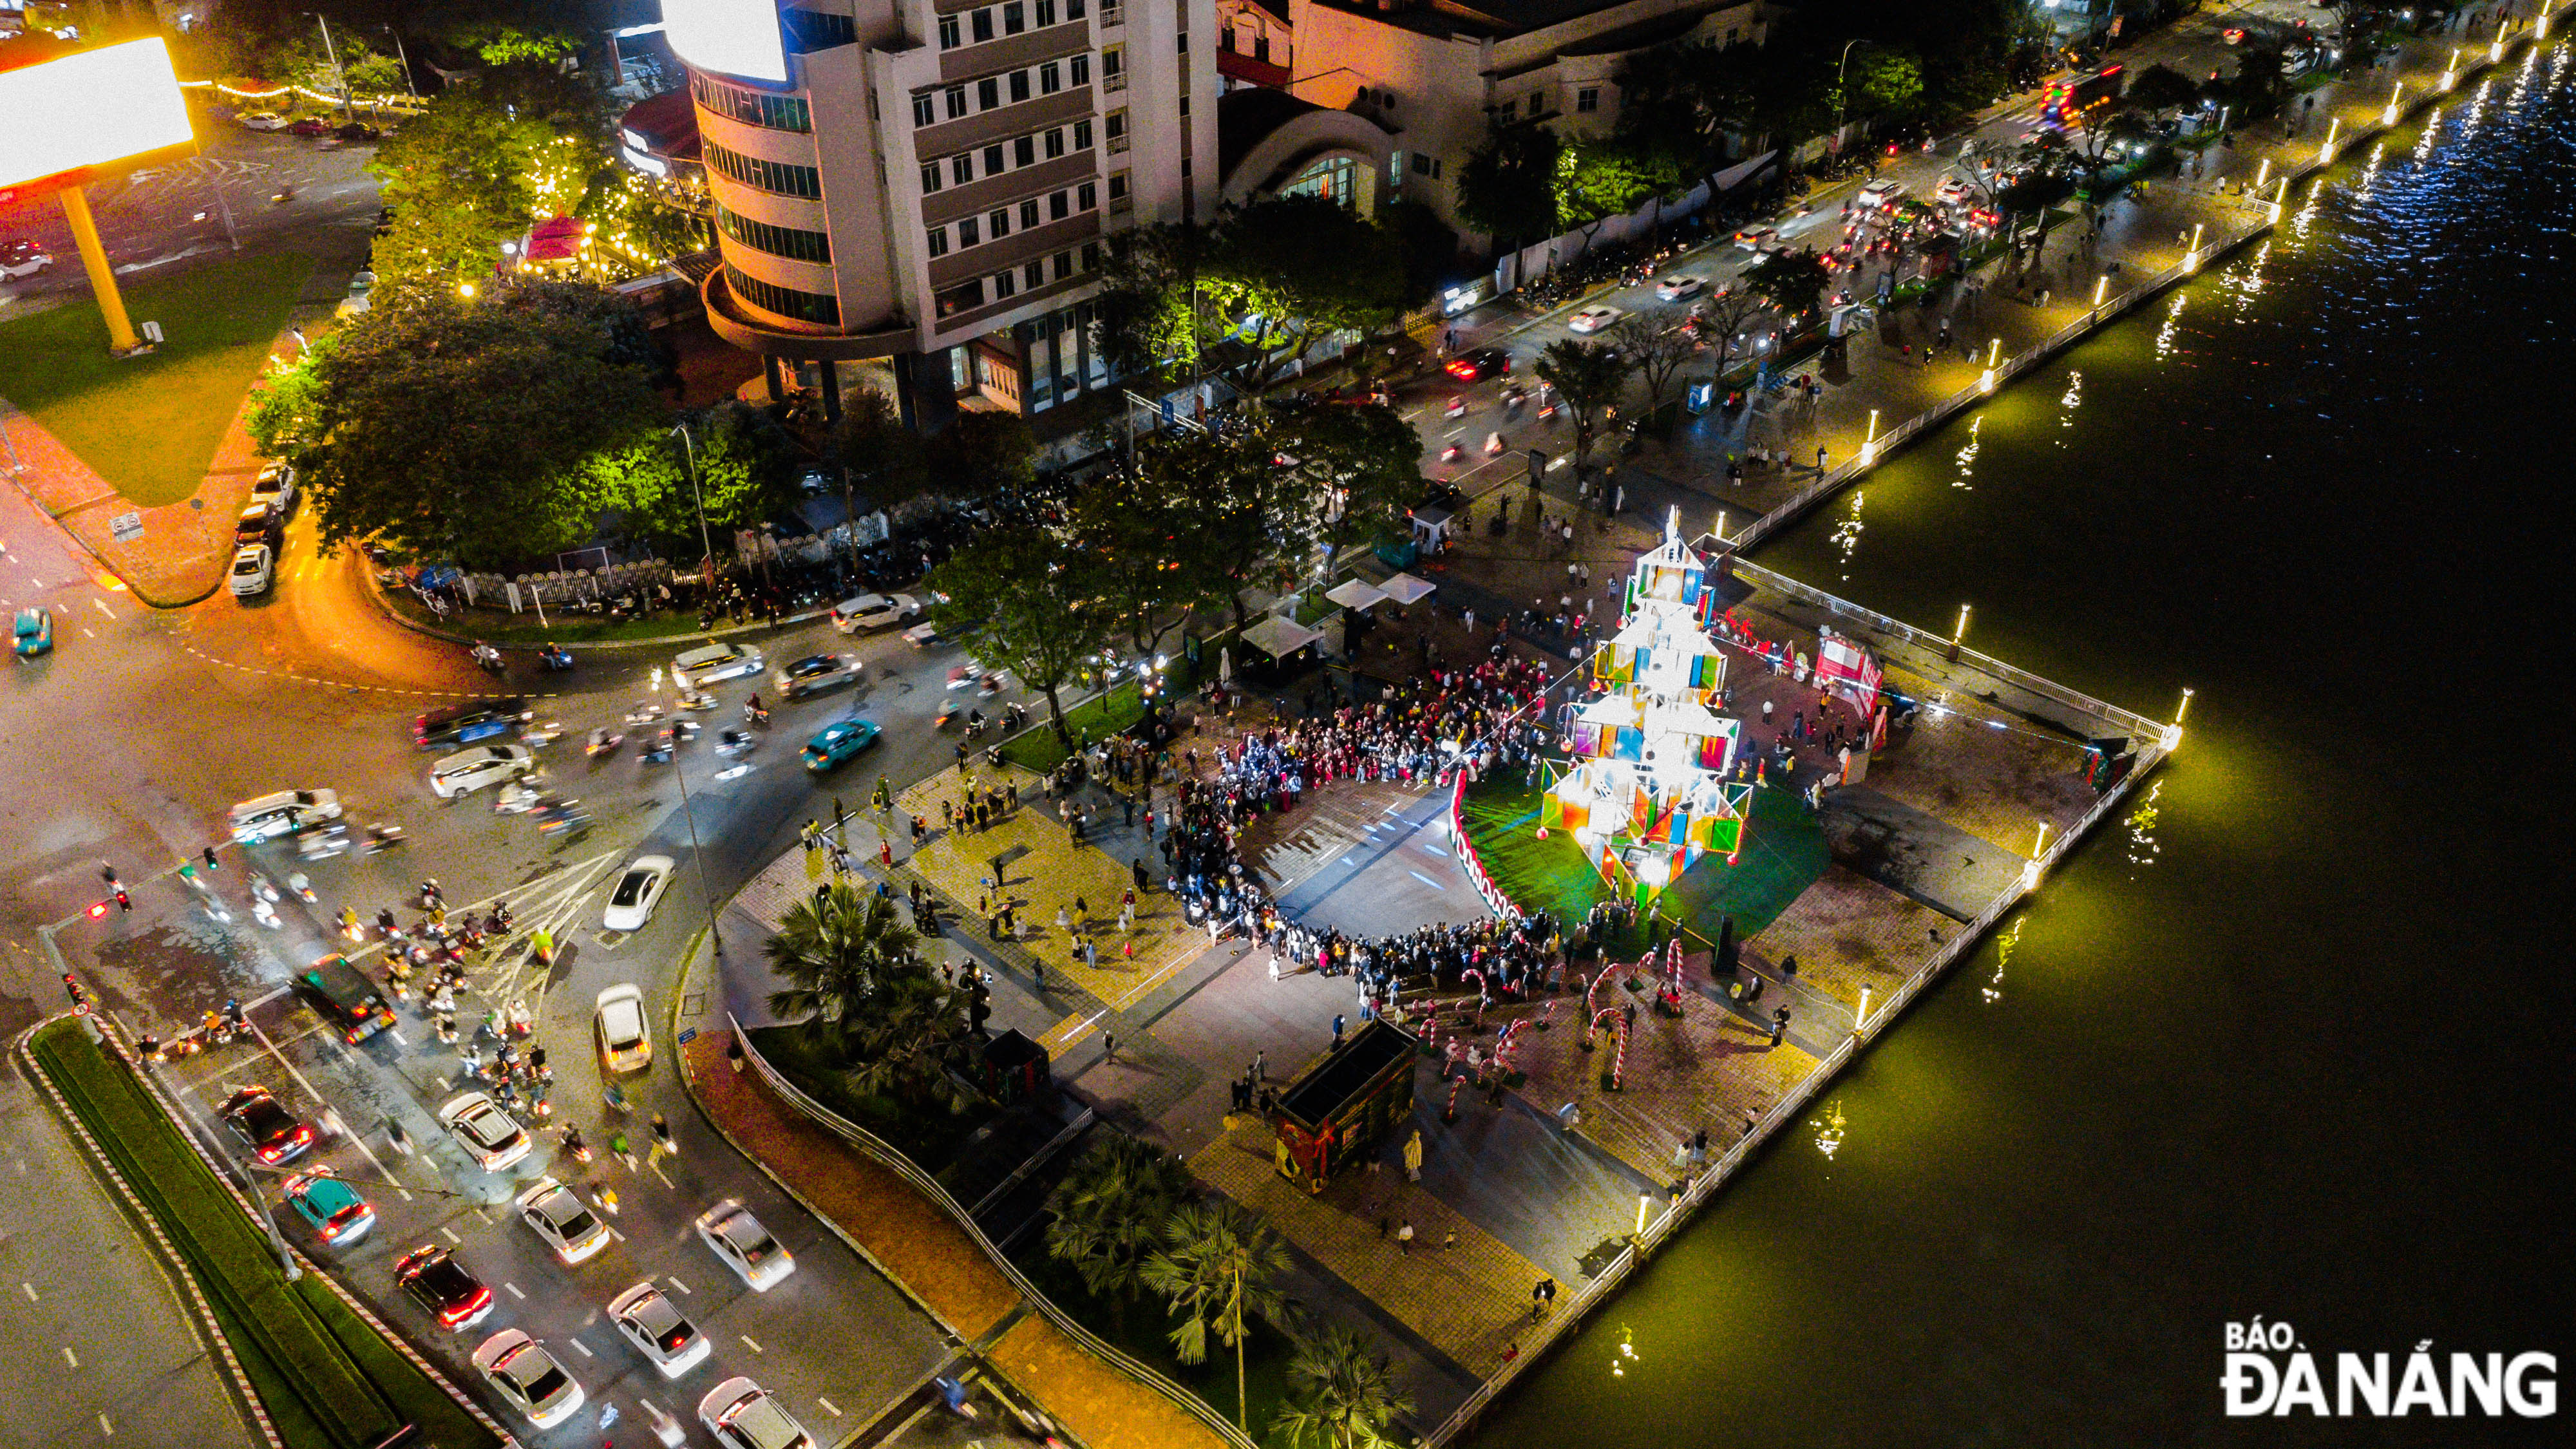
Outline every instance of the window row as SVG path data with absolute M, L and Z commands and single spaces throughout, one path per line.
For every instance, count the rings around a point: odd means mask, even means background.
M 829 237 L 824 233 L 775 225 L 739 215 L 718 203 L 715 208 L 719 226 L 724 235 L 744 245 L 769 254 L 796 260 L 828 265 L 831 260 Z
M 838 326 L 841 319 L 836 296 L 808 292 L 771 283 L 742 272 L 728 262 L 724 267 L 728 286 L 743 301 L 773 314 L 816 325 Z
M 986 145 L 978 151 L 961 152 L 941 160 L 925 161 L 920 172 L 923 193 L 935 193 L 950 185 L 964 185 L 976 180 L 1090 150 L 1093 144 L 1092 122 L 1086 118 L 1070 124 Z M 1124 111 L 1112 114 L 1112 137 L 1124 135 Z
M 812 130 L 808 103 L 801 98 L 768 94 L 733 86 L 702 75 L 692 75 L 692 94 L 700 106 L 713 113 L 747 125 L 808 134 Z
M 912 93 L 913 122 L 918 128 L 956 119 L 1092 83 L 1093 57 L 1087 52 L 968 82 Z M 1123 87 L 1123 46 L 1109 46 L 1100 53 L 1099 64 L 1106 88 Z
M 1089 242 L 1076 251 L 1063 251 L 954 286 L 936 295 L 935 302 L 938 318 L 945 318 L 1014 296 L 1021 290 L 1034 291 L 1046 285 L 1098 270 L 1103 260 L 1099 242 Z
M 1086 16 L 1086 0 L 1009 0 L 997 6 L 988 6 L 960 15 L 941 16 L 937 23 L 939 50 L 951 51 L 965 44 L 991 41 L 998 35 L 1017 35 L 1033 28 L 1042 29 L 1064 22 L 1082 21 Z
M 1099 200 L 1098 183 L 1086 180 L 1075 186 L 993 209 L 980 217 L 965 217 L 954 222 L 929 226 L 926 230 L 927 255 L 934 258 L 1009 236 L 1014 229 L 1027 230 L 1097 209 Z
M 712 141 L 701 138 L 704 159 L 711 168 L 736 182 L 772 193 L 814 199 L 820 197 L 819 174 L 814 167 L 743 156 Z

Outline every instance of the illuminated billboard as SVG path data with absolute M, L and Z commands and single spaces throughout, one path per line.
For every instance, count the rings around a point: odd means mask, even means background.
M 194 146 L 194 138 L 182 94 L 165 43 L 158 37 L 68 54 L 48 62 L 0 72 L 0 188 L 10 188 L 153 153 Z
M 684 61 L 702 70 L 759 81 L 783 84 L 788 78 L 781 20 L 775 0 L 664 0 L 665 35 L 674 52 Z

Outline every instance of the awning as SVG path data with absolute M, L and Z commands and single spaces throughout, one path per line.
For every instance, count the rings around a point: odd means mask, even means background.
M 1245 641 L 1276 658 L 1282 658 L 1323 637 L 1319 632 L 1308 628 L 1287 617 L 1273 615 L 1264 619 L 1245 632 Z
M 1389 594 L 1357 578 L 1341 583 L 1325 593 L 1327 599 L 1346 608 L 1365 609 L 1388 598 Z
M 1409 605 L 1434 591 L 1437 586 L 1407 573 L 1397 573 L 1378 586 L 1386 596 L 1403 605 Z

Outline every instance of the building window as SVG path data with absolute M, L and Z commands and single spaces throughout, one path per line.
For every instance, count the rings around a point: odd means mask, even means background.
M 1011 214 L 1008 208 L 1002 207 L 993 210 L 986 215 L 990 236 L 996 240 L 1006 237 L 1011 231 Z
M 1101 251 L 1099 242 L 1086 242 L 1081 249 L 1081 268 L 1085 273 L 1099 271 L 1101 263 Z
M 938 47 L 943 51 L 957 49 L 962 43 L 961 29 L 958 17 L 950 15 L 940 17 L 938 21 Z
M 962 249 L 972 247 L 981 242 L 980 223 L 977 218 L 967 217 L 959 220 L 956 224 L 958 246 Z
M 1127 132 L 1128 112 L 1122 108 L 1108 112 L 1105 118 L 1104 126 L 1107 148 L 1111 154 L 1123 153 L 1130 147 Z
M 1010 100 L 1015 103 L 1027 101 L 1031 98 L 1031 79 L 1030 74 L 1026 69 L 1013 72 L 1008 76 Z
M 963 185 L 973 181 L 973 160 L 971 154 L 961 153 L 951 158 L 950 163 L 951 178 L 956 184 Z
M 912 118 L 916 127 L 927 126 L 935 123 L 937 119 L 936 102 L 931 92 L 924 91 L 914 94 L 912 98 Z
M 1091 77 L 1091 62 L 1088 53 L 1071 56 L 1069 63 L 1070 80 L 1073 85 L 1080 86 L 1089 84 Z
M 753 306 L 773 314 L 812 324 L 834 326 L 840 322 L 837 297 L 780 286 L 743 273 L 727 261 L 724 270 L 730 287 L 739 298 Z
M 1271 59 L 1271 40 L 1266 34 L 1256 35 L 1254 41 L 1253 56 L 1256 61 L 1266 63 Z
M 1062 71 L 1059 62 L 1050 61 L 1042 64 L 1038 67 L 1039 79 L 1040 94 L 1054 94 L 1062 88 Z
M 974 38 L 978 43 L 992 40 L 995 36 L 992 10 L 988 7 L 972 11 L 972 30 Z
M 992 275 L 992 294 L 996 300 L 1006 299 L 1014 295 L 1016 290 L 1015 278 L 1011 272 L 1005 271 Z
M 794 165 L 740 155 L 702 137 L 703 154 L 708 165 L 736 182 L 773 193 L 808 198 L 819 198 L 819 176 L 815 167 Z
M 1075 122 L 1073 129 L 1073 149 L 1078 152 L 1092 149 L 1092 132 L 1090 120 L 1086 118 Z
M 1035 149 L 1037 144 L 1033 134 L 1017 137 L 1013 143 L 1015 165 L 1023 167 L 1035 164 L 1036 158 Z
M 1183 31 L 1176 34 L 1177 46 L 1178 53 L 1187 56 L 1189 49 L 1187 32 Z
M 1598 87 L 1586 87 L 1578 89 L 1576 97 L 1576 108 L 1578 113 L 1592 113 L 1598 110 L 1600 93 Z
M 977 82 L 977 110 L 988 110 L 998 107 L 1000 103 L 999 79 L 988 77 Z
M 1049 220 L 1054 221 L 1067 219 L 1071 214 L 1071 199 L 1068 192 L 1060 190 L 1051 194 L 1048 199 Z
M 1124 89 L 1125 77 L 1123 67 L 1123 44 L 1104 47 L 1101 53 L 1101 72 L 1103 89 L 1111 91 Z
M 1004 34 L 1015 35 L 1022 33 L 1027 29 L 1025 5 L 1019 0 L 1009 0 L 1001 7 Z
M 827 266 L 831 260 L 829 238 L 823 233 L 780 226 L 741 216 L 718 203 L 715 209 L 719 226 L 724 235 L 737 242 L 768 254 Z
M 1074 274 L 1074 255 L 1069 251 L 1056 253 L 1053 262 L 1055 280 L 1062 281 Z
M 1432 174 L 1431 158 L 1426 153 L 1414 153 L 1412 160 L 1413 169 L 1416 174 L 1427 176 Z
M 935 299 L 938 316 L 944 318 L 982 306 L 984 302 L 984 282 L 978 278 L 938 294 Z
M 1044 136 L 1044 152 L 1047 159 L 1061 158 L 1066 152 L 1064 128 L 1059 127 L 1048 130 Z
M 1116 0 L 1103 0 L 1100 6 L 1101 24 L 1106 26 L 1123 24 L 1123 12 Z
M 1129 186 L 1129 173 L 1125 171 L 1112 172 L 1108 179 L 1108 194 L 1110 210 L 1114 212 L 1127 209 L 1130 205 Z
M 1019 225 L 1024 230 L 1034 228 L 1041 225 L 1040 202 L 1033 197 L 1019 202 Z
M 967 93 L 962 85 L 947 87 L 944 93 L 946 118 L 951 119 L 961 118 L 967 114 Z
M 927 255 L 934 258 L 946 255 L 949 249 L 948 229 L 944 226 L 931 226 L 927 230 Z
M 936 162 L 922 164 L 920 170 L 922 191 L 926 194 L 935 193 L 942 189 L 943 181 L 941 170 Z
M 1236 52 L 1237 47 L 1234 30 L 1229 26 L 1220 30 L 1218 44 L 1221 52 L 1230 53 Z
M 812 131 L 808 102 L 796 97 L 774 95 L 735 87 L 700 76 L 692 76 L 692 93 L 699 104 L 710 112 L 741 123 L 763 128 L 804 133 Z
M 1043 258 L 1025 263 L 1022 269 L 1022 284 L 1034 291 L 1046 284 L 1046 263 Z
M 1406 167 L 1406 154 L 1402 149 L 1391 150 L 1388 166 L 1388 185 L 1391 190 L 1401 190 Z
M 1004 147 L 997 143 L 983 149 L 983 171 L 986 176 L 1001 175 L 1006 169 L 1006 156 Z
M 1043 28 L 1057 24 L 1057 0 L 1036 0 L 1035 9 L 1035 22 L 1038 27 Z
M 1080 183 L 1076 189 L 1076 204 L 1078 209 L 1087 212 L 1097 208 L 1097 188 L 1095 182 L 1086 180 Z

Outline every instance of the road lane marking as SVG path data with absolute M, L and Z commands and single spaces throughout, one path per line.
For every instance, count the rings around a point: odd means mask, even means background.
M 451 1230 L 442 1225 L 439 1230 L 453 1245 L 461 1245 L 461 1239 Z
M 1410 876 L 1435 890 L 1441 889 L 1441 883 L 1434 880 L 1422 874 L 1418 871 L 1408 870 Z
M 409 1042 L 399 1029 L 390 1029 L 390 1034 L 397 1044 L 408 1047 Z
M 115 1434 L 114 1426 L 105 1412 L 101 1412 L 98 1416 L 98 1421 L 105 1436 L 111 1437 Z
M 68 1365 L 76 1370 L 79 1366 L 79 1361 L 75 1353 L 69 1346 L 65 1346 L 62 1351 Z
M 835 1418 L 842 1416 L 842 1411 L 827 1398 L 818 1395 L 817 1403 Z
M 569 1343 L 586 1358 L 591 1358 L 596 1356 L 579 1338 L 571 1338 Z
M 686 1284 L 675 1275 L 667 1276 L 666 1281 L 685 1295 L 694 1293 Z
M 31 1303 L 40 1301 L 37 1291 L 33 1288 L 31 1283 L 22 1282 L 21 1286 Z
M 518 1289 L 514 1283 L 505 1281 L 504 1286 L 505 1290 L 511 1293 L 515 1299 L 524 1301 L 526 1296 L 522 1290 Z
M 756 1353 L 764 1352 L 761 1345 L 747 1335 L 739 1335 L 742 1341 Z
M 112 620 L 117 617 L 113 611 L 102 599 L 94 597 L 89 601 L 104 614 Z

